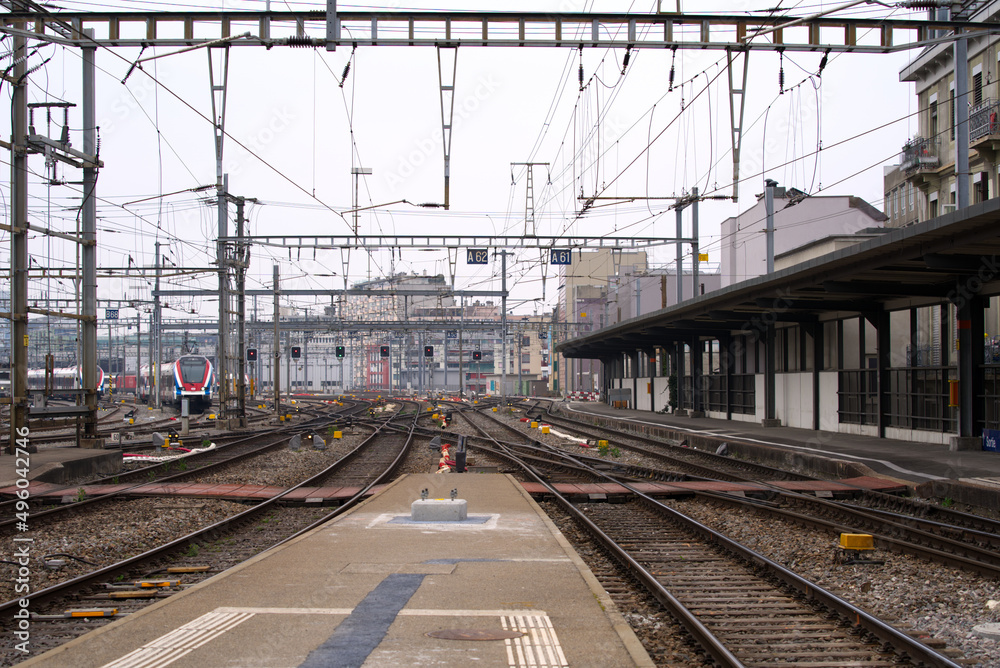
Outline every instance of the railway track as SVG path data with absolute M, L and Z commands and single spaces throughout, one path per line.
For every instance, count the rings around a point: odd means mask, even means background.
M 250 436 L 246 436 L 222 447 L 190 455 L 181 459 L 160 463 L 94 480 L 92 484 L 130 485 L 134 488 L 144 484 L 189 481 L 210 473 L 216 473 L 249 458 L 262 455 L 286 444 L 293 434 L 320 430 L 355 412 L 363 410 L 368 404 L 360 403 L 347 407 L 346 413 L 325 418 L 321 417 L 296 425 L 292 428 L 285 427 Z M 106 504 L 131 488 L 119 489 L 113 493 L 96 496 L 80 495 L 76 486 L 65 489 L 69 497 L 77 496 L 76 502 L 34 511 L 28 517 L 29 524 L 37 530 L 68 516 L 91 511 Z M 0 534 L 10 535 L 16 532 L 18 523 L 22 521 L 15 513 L 17 499 L 0 503 L 0 514 L 5 508 L 9 513 L 0 516 L 10 518 L 0 521 Z
M 543 409 L 536 405 L 527 408 L 526 413 L 550 424 L 559 426 L 581 436 L 582 440 L 607 440 L 619 447 L 659 461 L 677 471 L 686 473 L 692 476 L 718 480 L 741 481 L 790 481 L 815 480 L 815 477 L 706 451 L 683 447 L 682 441 L 654 439 L 631 433 L 604 428 Z
M 990 577 L 1000 578 L 1000 554 L 995 547 L 1000 544 L 1000 535 L 980 531 L 974 532 L 941 523 L 930 525 L 923 520 L 891 515 L 841 502 L 831 501 L 806 495 L 780 492 L 775 504 L 749 501 L 745 504 L 757 512 L 788 520 L 801 525 L 825 529 L 835 533 L 863 533 L 873 535 L 876 546 L 884 550 L 913 555 L 926 560 L 940 563 Z M 717 502 L 744 505 L 741 500 L 723 495 L 711 495 Z
M 854 499 L 855 504 L 887 512 L 886 516 L 893 513 L 900 517 L 907 517 L 926 520 L 922 526 L 934 532 L 934 522 L 944 525 L 941 530 L 946 533 L 953 532 L 955 527 L 992 534 L 1000 534 L 1000 521 L 978 514 L 960 511 L 954 508 L 933 504 L 917 498 L 899 495 L 892 495 L 870 490 L 859 490 Z M 637 438 L 655 443 L 672 441 L 642 437 L 634 433 L 630 421 L 616 418 L 601 417 L 600 421 L 609 425 L 605 427 L 588 422 L 573 419 L 559 413 L 552 412 L 553 402 L 543 400 L 531 402 L 529 410 L 542 411 L 546 420 L 559 421 L 570 426 L 577 424 L 582 431 L 589 429 L 598 429 L 600 434 L 615 435 L 626 440 Z M 713 459 L 714 453 L 690 450 Z
M 1000 554 L 995 547 L 1000 544 L 1000 534 L 914 518 L 902 517 L 871 510 L 842 501 L 832 501 L 794 492 L 760 481 L 753 481 L 756 486 L 769 489 L 768 499 L 749 499 L 734 495 L 699 491 L 692 494 L 718 504 L 725 504 L 747 512 L 762 513 L 793 524 L 821 529 L 832 535 L 843 533 L 861 533 L 873 535 L 876 547 L 884 551 L 912 555 L 926 561 L 944 564 L 988 577 L 1000 577 Z M 626 484 L 635 480 L 650 477 L 640 469 L 607 464 L 603 459 L 596 467 L 593 461 L 573 453 L 574 460 L 600 470 L 601 474 Z M 972 517 L 963 518 L 982 527 L 990 528 L 995 526 L 989 519 Z M 862 498 L 886 499 L 890 495 L 871 493 Z M 512 427 L 501 423 L 506 430 Z M 542 443 L 535 441 L 537 446 L 544 447 Z
M 793 493 L 764 481 L 756 480 L 757 484 L 766 486 L 771 490 L 772 504 L 742 500 L 729 496 L 717 496 L 718 502 L 754 506 L 761 512 L 779 514 L 803 526 L 817 526 L 831 531 L 874 534 L 878 547 L 895 552 L 912 554 L 926 560 L 950 565 L 991 577 L 1000 576 L 1000 521 L 933 505 L 914 499 L 868 490 L 857 489 L 855 502 L 820 499 L 810 495 Z M 554 422 L 576 423 L 557 416 Z M 729 472 L 724 470 L 718 479 L 725 479 Z M 599 429 L 598 434 L 611 432 Z M 631 435 L 617 442 L 625 442 Z M 717 459 L 712 453 L 704 453 Z
M 841 665 L 882 667 L 906 665 L 958 668 L 956 662 L 748 548 L 640 493 L 630 503 L 574 505 L 546 482 L 548 474 L 536 469 L 500 441 L 494 441 L 493 451 L 503 453 L 523 467 L 526 475 L 547 486 L 556 503 L 627 571 L 628 577 L 636 579 L 667 609 L 715 662 L 721 665 L 772 668 L 788 665 Z M 590 476 L 603 475 L 592 469 Z
M 104 407 L 108 411 L 98 419 L 97 436 L 110 440 L 115 434 L 128 433 L 133 436 L 150 434 L 178 426 L 176 416 L 166 416 L 147 421 L 143 419 L 147 407 L 142 404 L 113 403 Z M 50 445 L 74 440 L 76 436 L 76 417 L 62 420 L 33 421 L 30 425 L 33 445 Z M 212 428 L 213 424 L 209 417 L 211 410 L 190 416 L 190 426 L 197 428 Z M 248 424 L 272 418 L 273 412 L 247 407 L 247 420 Z M 5 431 L 0 437 L 0 449 L 6 448 L 8 435 Z M 130 412 L 136 420 L 132 425 L 124 423 Z M 133 447 L 133 443 L 126 447 Z
M 326 470 L 273 497 L 238 514 L 141 554 L 31 594 L 32 612 L 39 616 L 32 621 L 32 647 L 39 651 L 57 646 L 114 618 L 98 616 L 87 621 L 61 616 L 68 607 L 86 607 L 116 610 L 115 616 L 136 612 L 151 602 L 170 595 L 307 531 L 353 507 L 376 485 L 390 480 L 407 455 L 413 437 L 412 430 L 402 434 L 385 430 L 386 420 L 378 432 Z M 360 486 L 357 493 L 335 509 L 312 507 L 282 507 L 282 497 L 300 487 L 352 482 Z M 16 600 L 0 605 L 3 645 L 0 649 L 0 665 L 11 665 L 22 658 L 14 651 L 10 626 L 11 614 L 19 606 Z M 142 586 L 151 582 L 159 582 L 163 586 Z M 378 455 L 368 456 L 374 446 Z

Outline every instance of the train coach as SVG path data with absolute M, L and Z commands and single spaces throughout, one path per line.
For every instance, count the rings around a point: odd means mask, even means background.
M 27 373 L 27 386 L 29 393 L 44 392 L 48 388 L 50 398 L 69 400 L 74 400 L 76 396 L 75 391 L 82 388 L 82 372 L 81 367 L 53 368 L 49 382 L 46 389 L 46 373 L 44 369 L 29 369 Z M 102 368 L 97 366 L 97 395 L 99 399 L 104 397 L 105 391 L 106 376 Z M 4 390 L 9 394 L 9 378 L 5 384 Z
M 213 362 L 206 357 L 198 355 L 184 355 L 176 360 L 162 364 L 159 369 L 159 396 L 162 404 L 169 404 L 179 409 L 184 398 L 189 399 L 189 410 L 193 412 L 203 412 L 211 406 L 215 382 L 215 374 Z M 140 383 L 140 399 L 148 403 L 154 390 L 148 368 L 144 366 Z

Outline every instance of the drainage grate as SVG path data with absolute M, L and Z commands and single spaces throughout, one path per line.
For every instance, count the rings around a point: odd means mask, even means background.
M 497 629 L 449 629 L 425 633 L 429 637 L 441 639 L 458 640 L 474 640 L 478 641 L 491 640 L 504 640 L 518 638 L 527 634 L 517 631 L 509 631 Z

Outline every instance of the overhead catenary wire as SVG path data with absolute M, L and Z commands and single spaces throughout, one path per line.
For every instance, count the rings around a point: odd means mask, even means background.
M 608 110 L 609 106 L 606 102 L 606 98 L 602 98 L 598 101 L 601 107 L 600 112 L 603 118 L 605 114 L 606 110 Z M 703 169 L 698 171 L 698 176 L 707 180 L 709 178 L 706 176 L 709 172 L 707 170 Z M 602 149 L 609 151 L 613 149 L 617 151 L 620 149 L 613 145 L 605 146 L 602 145 Z M 648 127 L 651 128 L 653 127 L 655 122 L 652 117 L 649 119 L 649 123 Z M 718 161 L 714 160 L 709 161 L 713 168 L 718 165 Z M 556 190 L 561 184 L 557 179 L 557 186 L 548 190 Z M 648 162 L 649 156 L 648 153 L 645 157 L 647 161 L 647 175 L 648 173 Z M 650 206 L 647 204 L 645 206 L 648 212 L 650 210 Z M 817 163 L 819 157 L 817 153 L 816 159 Z M 649 130 L 647 130 L 647 137 L 649 137 Z M 656 210 L 656 207 L 652 207 L 652 210 Z M 707 192 L 708 187 L 704 188 Z M 572 73 L 572 69 L 570 69 L 570 74 Z M 313 189 L 315 192 L 315 183 Z M 645 117 L 642 121 L 646 121 Z M 818 170 L 814 169 L 814 173 Z M 609 177 L 612 176 L 609 172 Z M 613 64 L 609 64 L 610 67 Z M 709 96 L 709 102 L 711 99 Z M 366 188 L 368 185 L 366 182 Z M 812 190 L 811 186 L 809 190 Z M 141 225 L 141 221 L 138 223 Z M 645 122 L 641 124 L 646 124 Z M 544 201 L 543 199 L 539 201 Z M 593 107 L 590 108 L 593 109 Z

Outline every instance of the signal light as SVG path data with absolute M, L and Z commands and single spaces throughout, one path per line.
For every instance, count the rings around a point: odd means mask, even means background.
M 424 349 L 424 356 L 427 357 L 433 357 L 434 351 L 434 350 L 433 346 L 425 346 Z
M 383 345 L 380 349 L 380 353 L 381 357 L 389 357 L 390 355 L 390 350 L 389 346 Z
M 339 358 L 344 358 L 345 356 L 345 347 L 343 346 L 337 346 L 336 349 L 336 357 Z
M 291 359 L 299 359 L 301 356 L 301 348 L 298 346 L 293 346 L 291 349 Z
M 256 348 L 248 348 L 246 351 L 246 361 L 256 361 L 258 352 Z
M 472 357 L 474 361 L 479 361 L 482 359 L 482 355 L 481 351 L 477 350 L 473 352 Z

